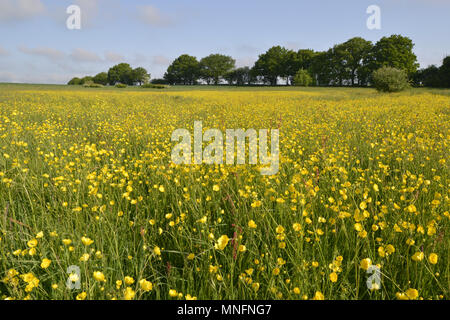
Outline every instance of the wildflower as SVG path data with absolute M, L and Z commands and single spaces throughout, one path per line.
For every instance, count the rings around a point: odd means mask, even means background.
M 136 281 L 131 277 L 127 276 L 123 279 L 125 280 L 125 284 L 127 285 L 131 285 Z
M 126 289 L 124 291 L 124 300 L 133 300 L 135 296 L 135 291 L 130 287 L 126 287 Z
M 257 224 L 253 221 L 255 220 L 250 220 L 248 223 L 249 228 L 255 229 L 257 228 Z
M 412 259 L 414 261 L 418 262 L 422 261 L 424 257 L 424 253 L 422 252 L 417 252 L 413 254 Z
M 409 288 L 405 293 L 407 297 L 411 300 L 413 300 L 417 299 L 417 298 L 419 294 L 418 295 L 418 290 L 411 288 Z
M 146 292 L 151 291 L 153 287 L 153 284 L 151 282 L 144 279 L 140 280 L 139 282 L 141 289 L 145 291 Z
M 38 242 L 36 239 L 33 239 L 29 241 L 28 240 L 27 244 L 29 248 L 35 248 L 37 246 Z
M 360 263 L 360 267 L 364 270 L 368 270 L 368 269 L 372 264 L 372 262 L 370 258 L 364 258 L 366 259 L 362 259 Z
M 76 296 L 76 300 L 85 300 L 87 296 L 87 293 L 85 292 L 83 292 L 81 293 Z
M 85 237 L 83 237 L 81 238 L 83 245 L 87 246 L 91 245 L 94 241 L 92 239 Z
M 82 255 L 79 260 L 81 262 L 87 262 L 89 260 L 90 256 L 88 253 L 86 253 Z
M 429 262 L 432 264 L 437 264 L 438 260 L 438 255 L 435 253 L 431 253 L 428 258 Z
M 335 283 L 335 281 L 336 283 L 338 279 L 338 275 L 334 272 L 332 272 L 329 277 L 331 282 Z
M 215 245 L 215 249 L 218 250 L 224 250 L 228 243 L 230 239 L 229 239 L 227 235 L 222 235 L 217 241 Z
M 49 267 L 52 261 L 48 259 L 44 258 L 41 263 L 41 268 L 46 269 Z
M 177 297 L 178 295 L 177 291 L 173 289 L 170 289 L 169 292 L 169 296 L 172 297 Z
M 95 271 L 93 274 L 94 279 L 97 281 L 102 282 L 106 282 L 106 281 L 105 277 L 103 273 L 99 271 Z
M 320 291 L 316 291 L 313 300 L 324 300 L 324 296 Z

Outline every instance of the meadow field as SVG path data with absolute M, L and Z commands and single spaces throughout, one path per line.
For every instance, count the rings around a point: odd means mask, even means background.
M 372 89 L 318 88 L 271 88 L 177 87 L 161 90 L 127 89 L 87 89 L 76 86 L 0 85 L 0 298 L 5 299 L 405 299 L 448 299 L 450 295 L 450 223 L 449 204 L 450 90 L 413 89 L 399 94 L 380 94 Z M 275 176 L 262 176 L 257 165 L 176 165 L 171 162 L 172 132 L 179 128 L 193 129 L 194 121 L 202 121 L 204 129 L 217 128 L 224 132 L 227 128 L 280 129 L 280 170 Z

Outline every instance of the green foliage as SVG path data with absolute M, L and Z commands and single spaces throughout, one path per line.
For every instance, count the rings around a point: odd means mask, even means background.
M 164 76 L 164 78 L 168 83 L 172 84 L 176 84 L 191 85 L 195 84 L 200 74 L 200 67 L 199 63 L 195 57 L 184 54 L 173 61 L 171 65 L 168 67 L 167 71 Z
M 287 77 L 291 74 L 289 66 L 293 65 L 290 63 L 293 59 L 295 53 L 292 51 L 280 46 L 274 46 L 265 53 L 260 55 L 254 66 L 253 70 L 254 74 L 262 78 L 264 82 L 269 83 L 272 85 L 277 85 L 278 77 Z
M 220 79 L 224 77 L 230 71 L 235 68 L 235 60 L 229 56 L 224 55 L 220 54 L 212 54 L 200 60 L 200 72 L 201 78 L 203 78 L 208 84 L 213 83 L 216 85 L 219 84 Z
M 101 84 L 90 81 L 85 83 L 84 83 L 83 87 L 88 88 L 101 88 L 104 86 Z
M 443 61 L 443 65 L 440 67 L 439 72 L 442 79 L 442 87 L 450 88 L 450 56 L 447 56 Z
M 138 67 L 132 71 L 132 77 L 131 81 L 132 81 L 131 85 L 133 85 L 135 83 L 139 83 L 139 85 L 145 84 L 149 82 L 150 80 L 150 75 L 145 68 L 141 67 Z
M 372 41 L 371 42 L 359 37 L 355 37 L 345 42 L 337 47 L 338 52 L 342 62 L 337 64 L 344 70 L 341 73 L 345 75 L 351 79 L 351 84 L 354 85 L 358 83 L 361 85 L 367 83 L 369 76 L 367 69 L 364 64 L 364 60 L 367 59 L 373 47 Z
M 389 37 L 384 37 L 376 43 L 368 59 L 368 63 L 373 71 L 385 66 L 405 70 L 408 76 L 412 76 L 416 71 L 418 67 L 417 58 L 413 52 L 414 44 L 410 38 L 399 35 L 393 35 Z
M 107 85 L 108 83 L 108 74 L 106 72 L 102 72 L 93 77 L 93 82 L 97 84 L 103 85 Z
M 250 69 L 249 67 L 242 67 L 233 70 L 227 73 L 224 77 L 230 85 L 235 84 L 239 86 L 245 85 L 246 84 L 250 84 L 250 83 L 252 79 Z
M 114 86 L 117 88 L 127 88 L 127 85 L 126 84 L 118 83 Z
M 80 84 L 83 85 L 86 83 L 94 82 L 93 81 L 93 77 L 89 76 L 85 76 L 87 77 L 83 77 L 80 81 Z
M 117 83 L 129 84 L 133 84 L 133 70 L 129 64 L 125 63 L 121 63 L 117 65 L 116 65 L 109 69 L 108 74 L 108 80 L 110 85 L 114 85 Z
M 159 89 L 165 89 L 170 87 L 169 85 L 161 84 L 157 84 L 147 83 L 149 84 L 145 84 L 141 86 L 141 88 L 146 89 L 146 88 Z
M 301 69 L 296 73 L 296 74 L 294 78 L 294 84 L 297 86 L 302 86 L 306 87 L 310 86 L 313 82 L 313 80 L 307 70 Z
M 81 79 L 77 77 L 72 78 L 67 84 L 70 85 L 81 85 Z
M 402 70 L 390 67 L 382 67 L 374 72 L 372 75 L 373 83 L 374 87 L 379 91 L 384 92 L 397 92 L 402 91 L 408 88 L 409 86 L 408 76 L 404 70 Z
M 169 83 L 166 79 L 162 79 L 156 78 L 158 79 L 153 79 L 149 82 L 152 84 L 169 84 Z
M 419 86 L 432 87 L 436 88 L 442 86 L 442 80 L 440 70 L 437 66 L 433 65 L 432 65 L 428 67 L 427 68 L 418 70 L 414 75 L 413 78 L 414 85 Z

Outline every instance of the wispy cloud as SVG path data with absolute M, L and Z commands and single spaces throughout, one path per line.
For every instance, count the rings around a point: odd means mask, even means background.
M 63 59 L 65 55 L 64 52 L 52 48 L 46 47 L 29 48 L 24 46 L 19 46 L 18 49 L 21 52 L 25 54 L 30 55 L 44 57 L 50 60 L 58 60 Z
M 166 66 L 170 64 L 171 63 L 171 59 L 168 57 L 161 55 L 157 55 L 152 57 L 152 64 L 157 65 Z
M 9 51 L 8 51 L 2 47 L 0 47 L 0 56 L 5 56 L 9 55 Z
M 116 63 L 121 62 L 125 60 L 125 58 L 124 56 L 117 53 L 108 51 L 109 52 L 105 52 L 105 59 L 109 62 Z
M 172 18 L 168 16 L 163 13 L 157 8 L 153 6 L 149 5 L 145 5 L 147 6 L 139 6 L 138 9 L 138 16 L 141 21 L 145 23 L 153 26 L 162 27 L 166 27 L 172 25 L 174 21 L 173 20 Z
M 36 17 L 45 13 L 46 9 L 43 3 L 39 0 L 0 0 L 0 22 L 6 22 L 24 20 Z
M 84 49 L 78 48 L 74 49 L 70 55 L 70 56 L 74 61 L 81 62 L 100 62 L 103 60 L 95 53 Z

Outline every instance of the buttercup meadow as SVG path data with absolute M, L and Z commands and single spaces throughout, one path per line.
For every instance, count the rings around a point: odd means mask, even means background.
M 5 299 L 300 299 L 448 299 L 450 294 L 449 177 L 450 96 L 445 91 L 417 89 L 395 94 L 378 93 L 372 89 L 271 88 L 218 89 L 131 90 L 9 86 L 0 89 L 0 298 Z M 203 121 L 203 130 L 235 128 L 279 129 L 279 172 L 273 175 L 260 175 L 260 165 L 200 164 L 173 164 L 170 155 L 176 143 L 171 140 L 172 131 L 184 127 L 193 134 L 194 121 Z M 375 275 L 379 276 L 370 287 L 366 282 Z

